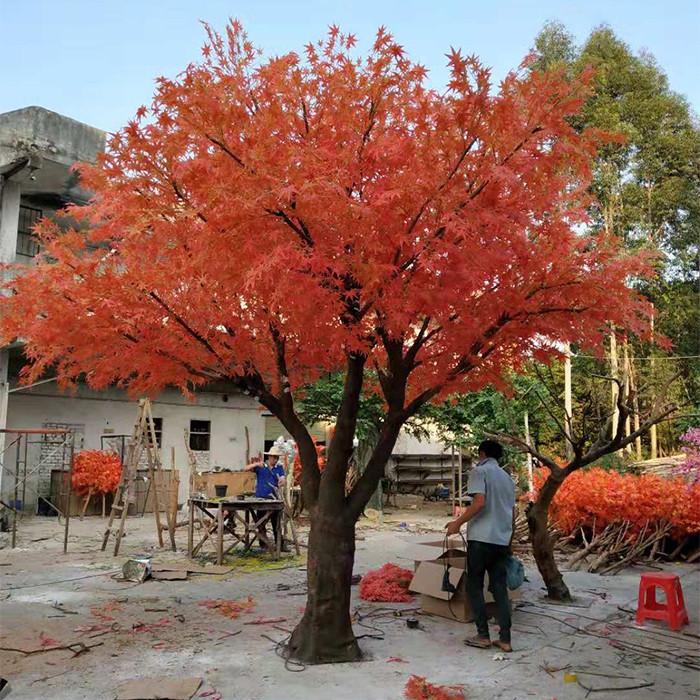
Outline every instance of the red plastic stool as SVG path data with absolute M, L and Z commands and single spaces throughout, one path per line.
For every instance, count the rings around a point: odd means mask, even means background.
M 672 630 L 677 631 L 685 624 L 689 624 L 689 619 L 685 604 L 679 576 L 669 573 L 642 573 L 640 581 L 636 620 L 637 624 L 641 624 L 647 619 L 666 621 Z M 656 601 L 656 587 L 664 590 L 666 597 L 666 605 Z

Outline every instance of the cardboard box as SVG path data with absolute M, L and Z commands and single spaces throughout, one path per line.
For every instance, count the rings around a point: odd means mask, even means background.
M 453 539 L 450 543 L 450 549 L 444 551 L 444 541 L 430 541 L 417 544 L 410 550 L 410 555 L 414 560 L 414 576 L 409 587 L 410 592 L 418 593 L 421 611 L 461 622 L 469 622 L 473 620 L 473 615 L 466 591 L 466 552 L 460 538 L 459 544 L 455 544 Z M 486 573 L 484 585 L 484 597 L 488 608 L 494 608 L 494 599 L 488 588 L 489 582 Z M 454 593 L 442 590 L 442 582 L 447 568 L 450 583 L 458 590 Z M 509 591 L 509 599 L 514 600 L 519 598 L 519 591 Z

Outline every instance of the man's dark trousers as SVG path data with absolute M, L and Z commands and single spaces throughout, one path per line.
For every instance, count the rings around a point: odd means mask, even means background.
M 467 591 L 470 603 L 474 614 L 478 635 L 485 638 L 489 638 L 488 623 L 488 618 L 483 591 L 485 572 L 489 575 L 489 588 L 493 595 L 497 608 L 497 620 L 500 626 L 500 641 L 510 644 L 511 613 L 506 580 L 506 565 L 510 547 L 477 541 L 469 541 L 467 551 Z

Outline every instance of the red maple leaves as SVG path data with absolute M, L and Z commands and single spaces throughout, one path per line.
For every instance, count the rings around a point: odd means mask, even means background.
M 475 58 L 451 53 L 449 90 L 440 93 L 425 84 L 426 69 L 412 62 L 390 34 L 381 29 L 369 54 L 359 59 L 353 52 L 354 37 L 332 30 L 325 41 L 307 46 L 304 57 L 293 53 L 263 61 L 239 25 L 233 22 L 223 37 L 210 29 L 201 63 L 191 63 L 177 79 L 159 78 L 152 104 L 112 138 L 98 165 L 81 167 L 82 183 L 96 194 L 89 206 L 69 208 L 76 226 L 66 231 L 47 221 L 39 229 L 46 257 L 4 286 L 12 294 L 0 296 L 0 343 L 23 337 L 32 364 L 27 379 L 54 367 L 64 385 L 84 375 L 96 389 L 118 383 L 145 394 L 173 384 L 185 391 L 216 378 L 254 381 L 280 396 L 342 365 L 348 352 L 367 354 L 367 365 L 390 369 L 392 348 L 413 354 L 405 394 L 406 405 L 502 381 L 505 372 L 531 357 L 549 359 L 564 340 L 595 348 L 611 322 L 632 332 L 642 329 L 646 308 L 627 283 L 647 269 L 642 255 L 627 256 L 610 236 L 581 234 L 589 205 L 590 163 L 601 134 L 575 131 L 568 121 L 587 97 L 587 77 L 569 82 L 562 72 L 515 71 L 492 91 L 490 71 Z

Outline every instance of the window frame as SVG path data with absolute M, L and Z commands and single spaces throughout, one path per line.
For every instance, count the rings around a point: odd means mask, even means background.
M 163 419 L 163 418 L 154 416 L 153 419 L 154 429 L 156 440 L 156 446 L 160 449 L 162 449 Z
M 191 450 L 195 452 L 209 452 L 211 448 L 211 420 L 190 419 L 190 423 L 188 443 Z M 194 424 L 206 424 L 206 430 L 202 429 L 194 429 Z M 204 443 L 207 447 L 201 447 Z
M 17 237 L 15 245 L 15 255 L 31 259 L 40 253 L 41 247 L 32 229 L 44 217 L 44 211 L 39 208 L 20 203 L 17 228 Z

